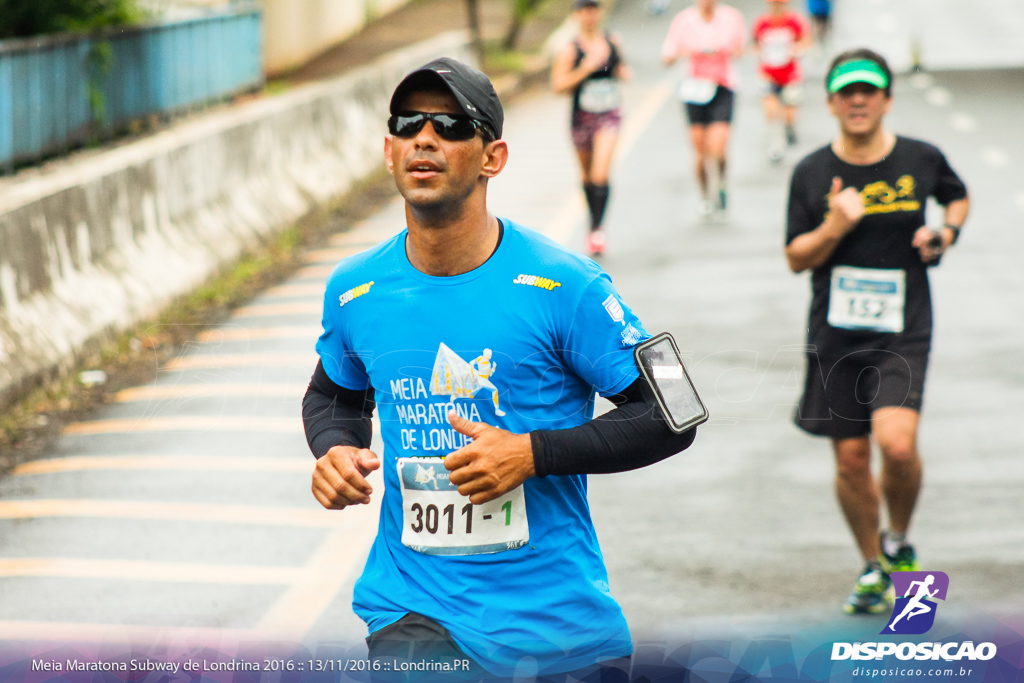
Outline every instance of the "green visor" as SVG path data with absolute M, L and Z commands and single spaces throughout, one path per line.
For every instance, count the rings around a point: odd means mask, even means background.
M 852 83 L 864 82 L 880 89 L 888 88 L 889 80 L 884 70 L 874 61 L 864 59 L 841 63 L 832 70 L 828 80 L 828 93 L 834 93 Z

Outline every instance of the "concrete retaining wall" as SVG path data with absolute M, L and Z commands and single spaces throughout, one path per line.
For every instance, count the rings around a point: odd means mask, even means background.
M 187 292 L 248 246 L 291 223 L 320 203 L 343 192 L 381 164 L 388 103 L 395 84 L 411 69 L 441 54 L 471 61 L 465 32 L 453 32 L 395 53 L 345 76 L 194 120 L 140 141 L 64 163 L 36 177 L 0 182 L 0 407 L 7 406 L 47 374 L 68 366 L 92 343 L 155 314 L 173 298 Z
M 304 64 L 317 55 L 363 28 L 368 22 L 403 5 L 407 0 L 263 0 L 262 5 L 264 20 L 264 60 L 267 74 L 272 76 Z

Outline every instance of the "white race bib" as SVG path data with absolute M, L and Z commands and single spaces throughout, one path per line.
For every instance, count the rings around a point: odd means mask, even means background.
M 787 36 L 783 37 L 772 37 L 763 41 L 762 45 L 761 56 L 762 63 L 769 68 L 780 68 L 788 65 L 793 59 L 791 52 L 791 42 Z
M 618 108 L 621 103 L 620 89 L 617 82 L 608 78 L 585 80 L 582 84 L 579 95 L 579 106 L 584 111 L 592 113 L 604 113 Z
M 425 458 L 400 458 L 396 464 L 402 495 L 403 517 L 402 544 L 415 551 L 430 555 L 468 555 L 494 553 L 521 547 L 529 541 L 529 529 L 522 485 L 493 501 L 479 505 L 470 504 L 469 498 L 458 493 L 456 486 L 449 481 L 449 473 L 440 457 Z
M 802 101 L 802 88 L 796 84 L 791 84 L 783 87 L 780 94 L 780 98 L 783 104 L 787 106 L 799 106 Z
M 838 328 L 896 333 L 902 332 L 904 328 L 905 284 L 905 271 L 900 269 L 873 269 L 839 266 L 832 269 L 829 307 L 827 318 L 829 325 Z
M 760 44 L 760 59 L 762 64 L 769 68 L 778 68 L 786 66 L 793 61 L 792 47 L 795 40 L 795 36 L 791 28 L 783 26 L 783 27 L 768 28 L 761 33 Z
M 679 98 L 682 102 L 691 104 L 700 105 L 706 104 L 712 100 L 718 88 L 718 84 L 714 81 L 705 79 L 691 78 L 685 78 L 681 81 L 678 93 Z

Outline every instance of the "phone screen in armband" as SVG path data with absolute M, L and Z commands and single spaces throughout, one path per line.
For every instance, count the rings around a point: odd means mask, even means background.
M 634 350 L 634 357 L 651 399 L 657 404 L 671 429 L 678 434 L 707 421 L 709 415 L 685 369 L 673 337 L 668 333 L 662 333 L 638 345 Z

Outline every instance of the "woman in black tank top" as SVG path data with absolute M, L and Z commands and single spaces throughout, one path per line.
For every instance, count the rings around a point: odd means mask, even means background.
M 607 60 L 598 68 L 586 76 L 572 91 L 572 113 L 574 118 L 581 109 L 580 103 L 580 93 L 595 81 L 616 79 L 615 72 L 617 67 L 621 62 L 618 49 L 607 32 L 600 35 L 606 42 L 609 48 Z M 576 53 L 573 65 L 574 70 L 578 69 L 587 55 L 577 38 L 572 43 Z M 600 83 L 596 85 L 604 85 Z
M 581 169 L 583 184 L 591 217 L 591 229 L 587 237 L 587 250 L 593 255 L 603 254 L 607 238 L 601 226 L 609 194 L 608 180 L 621 120 L 619 108 L 621 97 L 619 82 L 628 79 L 629 71 L 623 61 L 620 42 L 616 36 L 604 32 L 601 27 L 602 11 L 597 0 L 574 0 L 574 13 L 580 29 L 574 40 L 563 47 L 556 56 L 552 69 L 552 86 L 555 92 L 572 95 L 571 130 Z

